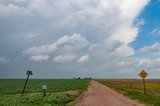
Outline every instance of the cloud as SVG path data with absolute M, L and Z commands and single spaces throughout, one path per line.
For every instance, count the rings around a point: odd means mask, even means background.
M 20 50 L 21 52 L 23 47 L 23 55 L 34 61 L 41 61 L 45 60 L 49 63 L 47 67 L 48 69 L 52 70 L 54 66 L 58 67 L 56 63 L 67 63 L 67 68 L 62 65 L 57 69 L 61 71 L 61 75 L 64 69 L 69 70 L 70 76 L 74 74 L 73 70 L 80 70 L 81 73 L 92 74 L 92 70 L 103 70 L 100 72 L 102 76 L 108 75 L 105 70 L 110 70 L 110 71 L 118 69 L 122 71 L 127 69 L 125 65 L 130 67 L 129 71 L 133 71 L 134 69 L 130 63 L 134 63 L 138 64 L 139 59 L 133 59 L 128 56 L 134 56 L 136 52 L 130 45 L 137 37 L 141 26 L 145 23 L 141 16 L 138 20 L 137 18 L 146 5 L 148 4 L 149 0 L 98 0 L 78 0 L 52 0 L 27 0 L 23 2 L 5 1 L 1 2 L 0 7 L 3 9 L 0 9 L 0 16 L 5 16 L 1 22 L 0 27 L 3 29 L 11 29 L 10 31 L 6 30 L 2 30 L 2 35 L 10 39 L 14 36 L 15 39 L 19 35 L 25 39 L 13 41 L 15 40 L 11 40 L 10 43 L 11 45 L 16 43 L 17 52 L 13 53 L 13 54 L 17 55 Z M 33 34 L 27 39 L 36 39 L 36 42 L 32 42 L 32 45 L 22 41 L 26 40 L 26 34 Z M 37 40 L 33 32 L 37 32 L 39 34 L 45 36 L 39 36 Z M 86 64 L 82 64 L 81 67 L 74 66 L 73 64 L 84 63 L 82 62 L 86 62 Z M 4 43 L 2 43 L 3 37 L 2 38 L 0 44 L 3 45 L 7 45 Z M 112 65 L 120 64 L 119 68 Z M 40 68 L 35 66 L 36 69 Z
M 139 49 L 139 50 L 136 51 L 136 55 L 134 56 L 134 60 L 136 60 L 136 67 L 140 67 L 138 68 L 143 69 L 150 70 L 151 73 L 152 73 L 151 71 L 160 71 L 159 68 L 160 60 L 159 56 L 160 58 L 159 52 L 160 54 L 160 50 L 159 46 L 160 48 L 160 43 L 158 42 L 157 42 L 153 43 L 154 44 L 148 46 L 144 46 L 144 47 Z
M 30 57 L 30 60 L 33 60 L 38 62 L 41 61 L 48 60 L 49 59 L 49 55 L 34 55 Z
M 159 53 L 160 51 L 160 43 L 158 42 L 155 43 L 149 46 L 144 46 L 144 47 L 139 49 L 137 52 L 137 54 L 141 54 L 152 53 Z
M 31 0 L 29 1 L 30 5 L 29 4 L 28 8 L 32 13 L 38 14 L 41 14 L 47 12 L 46 10 L 49 8 L 47 4 L 47 1 L 45 0 Z M 45 13 L 45 15 L 46 15 L 46 14 Z
M 154 29 L 151 33 L 152 36 L 160 36 L 160 29 L 159 28 L 155 28 L 157 29 Z
M 67 63 L 75 59 L 77 57 L 75 55 L 71 55 L 63 54 L 64 55 L 59 55 L 54 58 L 53 61 L 57 63 Z
M 128 46 L 123 44 L 123 45 L 116 49 L 114 53 L 111 55 L 118 57 L 124 57 L 128 56 L 136 54 L 135 53 L 135 52 L 133 48 L 129 47 Z
M 82 63 L 88 61 L 90 56 L 87 54 L 88 55 L 81 56 L 77 61 L 77 63 Z
M 27 0 L 13 0 L 16 2 L 25 2 Z
M 154 56 L 156 57 L 146 58 L 140 60 L 138 65 L 140 66 L 138 67 L 142 67 L 151 71 L 153 70 L 160 71 L 159 67 L 160 61 L 160 60 L 159 56 Z
M 10 61 L 9 60 L 9 59 L 5 57 L 0 57 L 0 64 L 4 64 Z
M 35 55 L 46 54 L 52 52 L 57 48 L 55 44 L 50 44 L 52 45 L 43 45 L 41 46 L 28 48 L 28 49 L 23 51 L 24 54 Z
M 139 18 L 141 19 L 137 19 L 135 22 L 135 25 L 139 27 L 143 26 L 145 23 L 144 19 L 143 18 Z
M 134 50 L 129 44 L 134 41 L 138 35 L 139 29 L 140 26 L 145 23 L 142 18 L 136 19 L 137 17 L 149 1 L 147 0 L 138 1 L 138 0 L 133 1 L 127 0 L 129 1 L 114 1 L 102 0 L 97 3 L 97 1 L 75 1 L 69 0 L 68 2 L 59 0 L 57 0 L 54 2 L 49 2 L 45 0 L 44 1 L 40 0 L 40 1 L 35 0 L 30 2 L 28 8 L 32 13 L 37 12 L 35 13 L 46 17 L 44 18 L 52 20 L 53 25 L 57 25 L 53 27 L 57 30 L 69 33 L 75 33 L 71 36 L 67 35 L 63 36 L 57 35 L 59 39 L 51 44 L 44 45 L 27 48 L 23 53 L 30 55 L 41 55 L 43 54 L 52 55 L 53 58 L 57 55 L 66 54 L 75 54 L 78 56 L 85 53 L 91 55 L 96 57 L 94 58 L 99 58 L 107 60 L 114 57 L 123 57 L 128 56 L 136 54 Z M 114 17 L 118 17 L 115 21 Z M 79 32 L 77 34 L 74 32 Z M 58 16 L 61 15 L 61 17 Z
M 123 71 L 127 70 L 129 73 L 132 72 L 138 72 L 136 73 L 133 74 L 138 74 L 139 71 L 144 70 L 142 69 L 149 71 L 149 72 L 156 71 L 160 71 L 159 67 L 160 61 L 160 60 L 159 56 L 153 56 L 155 57 L 145 58 L 132 58 L 118 59 L 113 61 L 112 60 L 110 64 L 114 64 L 114 67 L 110 65 L 105 67 L 108 67 L 106 68 L 111 70 L 113 71 L 120 72 L 118 71 Z
M 26 39 L 27 41 L 31 41 L 40 35 L 37 33 L 35 34 L 30 34 L 29 37 L 28 35 Z
M 66 35 L 60 38 L 56 41 L 54 43 L 40 46 L 36 47 L 32 47 L 27 49 L 23 51 L 24 54 L 31 55 L 51 55 L 55 52 L 58 52 L 63 53 L 61 52 L 68 53 L 72 53 L 77 52 L 82 49 L 83 49 L 90 44 L 89 43 L 84 37 L 81 36 L 83 35 L 78 34 L 74 34 L 71 36 Z M 70 58 L 69 59 L 69 60 L 71 59 L 72 60 L 70 56 L 68 57 L 68 55 L 60 55 L 57 57 L 55 57 L 54 61 L 63 61 L 63 60 L 67 61 L 68 59 L 65 58 Z
M 0 17 L 4 17 L 13 16 L 22 15 L 29 14 L 29 12 L 26 8 L 18 6 L 19 5 L 10 4 L 6 5 L 0 4 Z
M 81 36 L 83 35 L 78 34 L 74 34 L 71 36 L 66 35 L 60 38 L 55 42 L 51 44 L 43 45 L 41 46 L 28 48 L 28 49 L 23 51 L 24 54 L 32 54 L 30 55 L 35 54 L 47 54 L 45 53 L 49 54 L 50 52 L 54 52 L 55 50 L 60 48 L 65 49 L 69 51 L 71 50 L 75 50 L 80 49 L 88 45 L 89 44 L 87 40 L 83 37 Z

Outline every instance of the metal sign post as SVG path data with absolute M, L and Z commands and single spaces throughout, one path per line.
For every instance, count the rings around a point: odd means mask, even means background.
M 148 73 L 143 70 L 139 73 L 139 75 L 142 79 L 143 78 L 144 91 L 144 94 L 146 94 L 145 83 L 145 79 L 148 75 Z
M 23 96 L 25 90 L 29 77 L 29 75 L 33 75 L 32 71 L 27 70 L 27 74 L 26 72 L 27 77 L 26 81 L 24 85 L 24 88 L 23 88 L 21 96 Z
M 43 96 L 45 97 L 46 96 L 46 92 L 47 86 L 45 85 L 42 86 L 43 92 Z

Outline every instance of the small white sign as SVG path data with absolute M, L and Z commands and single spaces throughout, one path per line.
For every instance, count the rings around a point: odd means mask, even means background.
M 46 89 L 47 87 L 48 86 L 44 85 L 43 84 L 42 89 Z

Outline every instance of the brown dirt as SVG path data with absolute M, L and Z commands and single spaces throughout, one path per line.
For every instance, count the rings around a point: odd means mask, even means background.
M 80 90 L 72 90 L 64 92 L 69 94 L 73 95 L 77 95 L 80 94 Z
M 91 83 L 91 84 L 88 91 L 85 92 L 79 97 L 78 98 L 75 102 L 75 106 L 144 106 L 144 105 L 130 99 L 115 91 L 114 91 L 111 89 L 97 82 L 92 80 Z

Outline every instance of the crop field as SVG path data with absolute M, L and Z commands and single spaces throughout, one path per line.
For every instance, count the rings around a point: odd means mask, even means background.
M 26 87 L 25 92 L 23 97 L 21 97 L 21 93 L 25 82 L 25 80 L 19 79 L 1 79 L 0 82 L 0 106 L 7 106 L 5 105 L 11 106 L 9 105 L 15 106 L 19 105 L 20 106 L 24 105 L 25 106 L 31 105 L 32 106 L 46 105 L 47 106 L 60 106 L 66 104 L 75 100 L 75 99 L 80 93 L 88 88 L 90 80 L 81 80 L 63 79 L 33 79 L 29 80 Z M 47 96 L 43 97 L 42 89 L 42 85 L 47 85 L 46 95 Z M 73 93 L 69 93 L 67 92 L 72 91 Z M 77 93 L 74 93 L 75 91 Z
M 116 90 L 117 91 L 131 98 L 132 99 L 139 100 L 139 101 L 144 103 L 147 104 L 156 106 L 160 106 L 160 80 L 155 80 L 151 79 L 146 80 L 146 94 L 144 94 L 144 88 L 142 80 L 134 79 L 136 80 L 96 80 L 99 82 L 107 86 L 108 87 L 109 87 Z

